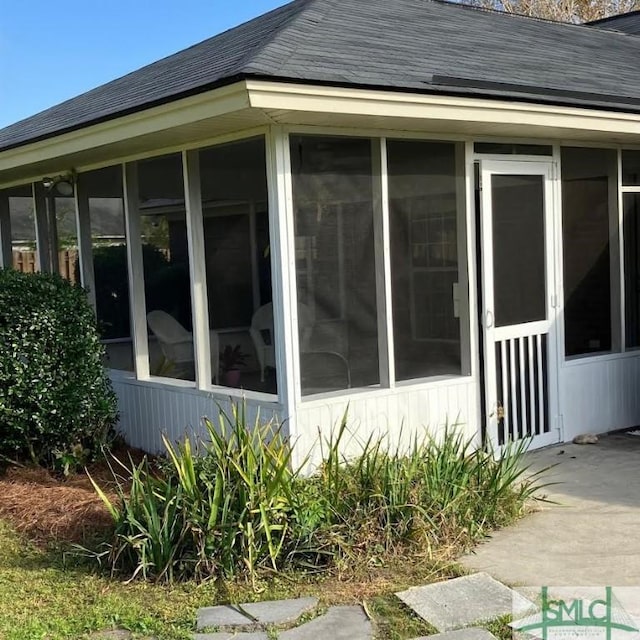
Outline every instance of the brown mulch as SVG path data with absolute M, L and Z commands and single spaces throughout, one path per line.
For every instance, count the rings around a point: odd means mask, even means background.
M 0 478 L 0 518 L 8 522 L 11 526 L 37 544 L 42 545 L 65 542 L 82 543 L 92 536 L 107 530 L 111 523 L 111 519 L 103 503 L 94 490 L 86 473 L 73 474 L 66 478 L 57 477 L 43 468 L 12 466 Z M 105 460 L 89 465 L 88 472 L 109 497 L 113 499 L 113 478 Z M 119 459 L 128 464 L 129 454 L 136 463 L 143 455 L 137 451 L 122 449 L 113 453 Z M 112 463 L 117 471 L 121 472 L 116 463 Z

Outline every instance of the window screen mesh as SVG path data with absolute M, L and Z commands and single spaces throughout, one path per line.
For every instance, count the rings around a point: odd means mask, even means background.
M 456 148 L 454 144 L 414 141 L 391 141 L 387 142 L 394 336 L 396 379 L 403 380 L 441 375 L 455 375 L 461 373 L 460 325 L 455 297 L 459 280 L 456 181 Z
M 563 148 L 561 160 L 562 176 L 562 212 L 563 268 L 565 304 L 565 352 L 567 356 L 582 355 L 595 352 L 607 351 L 612 348 L 612 270 L 616 268 L 611 255 L 610 238 L 610 215 L 617 216 L 617 212 L 610 211 L 610 189 L 616 169 L 616 155 L 614 151 L 602 149 L 574 148 Z
M 372 143 L 369 139 L 299 136 L 292 136 L 291 153 L 295 222 L 296 264 L 302 395 L 379 384 L 378 338 L 374 241 L 374 225 L 372 163 Z
M 107 361 L 110 368 L 132 371 L 134 367 L 130 325 L 130 313 L 127 250 L 123 196 L 122 173 L 121 165 L 80 174 L 79 180 L 83 187 L 82 191 L 88 199 L 91 233 L 97 319 L 102 338 L 106 340 Z

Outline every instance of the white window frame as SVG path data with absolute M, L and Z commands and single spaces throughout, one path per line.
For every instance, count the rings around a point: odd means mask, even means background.
M 473 155 L 473 139 L 452 135 L 440 135 L 388 130 L 349 130 L 310 126 L 292 126 L 283 128 L 287 135 L 287 155 L 290 159 L 289 136 L 294 135 L 361 138 L 371 139 L 373 151 L 374 215 L 374 234 L 377 300 L 380 384 L 369 387 L 352 388 L 302 396 L 299 369 L 299 353 L 296 353 L 296 402 L 306 404 L 357 394 L 374 394 L 400 388 L 431 387 L 458 381 L 471 382 L 477 380 L 478 358 L 472 354 L 477 353 L 478 329 L 473 321 L 471 311 L 476 305 L 475 287 L 469 285 L 475 281 L 475 224 L 472 219 L 473 187 L 473 162 L 469 160 Z M 392 310 L 392 287 L 390 255 L 387 155 L 386 144 L 389 139 L 442 142 L 456 145 L 458 267 L 460 276 L 458 298 L 460 314 L 461 374 L 457 375 L 432 376 L 400 381 L 395 380 L 395 360 Z M 287 215 L 293 226 L 293 193 L 290 168 L 288 200 L 291 209 Z M 297 312 L 296 260 L 291 265 L 294 276 L 293 287 L 295 291 L 294 306 Z M 293 245 L 296 240 L 291 226 L 291 238 Z
M 201 150 L 230 143 L 263 137 L 265 141 L 269 197 L 269 218 L 274 296 L 274 311 L 278 306 L 275 294 L 276 264 L 280 259 L 273 234 L 277 228 L 272 219 L 277 218 L 277 209 L 273 209 L 270 170 L 272 158 L 271 148 L 276 138 L 268 127 L 261 127 L 230 135 L 219 136 L 196 144 L 144 154 L 130 158 L 125 162 L 105 162 L 83 169 L 80 174 L 98 169 L 121 166 L 123 178 L 123 195 L 127 252 L 128 280 L 134 369 L 134 373 L 112 369 L 109 374 L 120 379 L 134 379 L 159 385 L 195 389 L 226 397 L 245 398 L 271 404 L 280 404 L 282 395 L 228 387 L 211 383 L 211 366 L 208 355 L 209 351 L 208 306 L 206 284 L 206 270 L 204 261 L 203 204 L 201 198 L 198 155 Z M 196 366 L 196 382 L 150 375 L 149 349 L 144 286 L 141 228 L 141 216 L 138 203 L 137 174 L 137 161 L 156 158 L 173 153 L 181 153 L 187 229 L 194 342 L 194 358 Z M 81 277 L 84 286 L 93 281 L 92 247 L 87 210 L 88 194 L 76 191 L 76 214 L 81 252 Z M 286 388 L 285 371 L 278 366 L 278 388 Z M 255 229 L 255 207 L 249 205 L 250 228 Z M 254 308 L 257 300 L 259 283 L 254 281 L 252 295 Z M 276 337 L 277 360 L 282 358 L 281 348 Z M 252 277 L 255 281 L 257 265 L 252 264 Z M 45 223 L 41 216 L 43 233 Z M 251 237 L 252 248 L 256 240 Z M 2 225 L 2 237 L 6 236 Z M 279 200 L 277 206 L 283 207 Z
M 620 249 L 619 253 L 620 275 L 620 301 L 621 351 L 624 354 L 635 355 L 640 355 L 640 346 L 631 347 L 627 347 L 626 332 L 626 283 L 625 260 L 624 225 L 624 198 L 625 194 L 640 194 L 640 185 L 634 186 L 627 186 L 623 185 L 623 164 L 622 155 L 623 151 L 634 151 L 640 154 L 640 148 L 619 147 L 618 152 L 618 211 L 619 245 Z
M 640 186 L 622 186 L 622 151 L 640 151 L 640 147 L 636 145 L 609 144 L 605 142 L 596 143 L 571 140 L 554 141 L 554 155 L 558 168 L 557 195 L 559 211 L 561 211 L 560 151 L 562 147 L 578 147 L 588 149 L 604 149 L 616 151 L 617 161 L 616 189 L 611 190 L 611 197 L 617 208 L 617 218 L 610 216 L 610 232 L 617 242 L 617 274 L 612 283 L 612 329 L 613 339 L 618 334 L 619 349 L 591 354 L 578 355 L 567 357 L 565 352 L 564 337 L 564 314 L 559 315 L 561 327 L 559 333 L 561 354 L 560 367 L 578 367 L 600 362 L 605 362 L 629 358 L 640 357 L 640 347 L 628 348 L 626 344 L 626 313 L 625 304 L 626 300 L 625 283 L 623 207 L 623 194 L 640 192 Z M 564 258 L 563 253 L 561 230 L 559 227 L 557 247 L 561 272 Z M 564 282 L 561 276 L 559 280 L 558 297 L 560 303 L 564 305 Z M 617 303 L 617 309 L 613 309 L 614 302 Z
M 623 258 L 619 181 L 620 183 L 620 147 L 616 145 L 582 143 L 582 141 L 565 141 L 553 144 L 554 152 L 556 203 L 557 218 L 554 227 L 556 242 L 558 273 L 556 289 L 557 303 L 563 312 L 559 315 L 558 348 L 560 366 L 565 366 L 586 361 L 591 362 L 598 359 L 606 360 L 618 358 L 624 353 L 623 298 L 623 286 L 624 274 L 621 262 Z M 608 223 L 610 244 L 610 297 L 611 349 L 590 353 L 566 355 L 565 332 L 564 251 L 562 193 L 562 171 L 561 150 L 566 147 L 572 148 L 599 149 L 616 152 L 616 166 L 615 173 L 609 175 Z

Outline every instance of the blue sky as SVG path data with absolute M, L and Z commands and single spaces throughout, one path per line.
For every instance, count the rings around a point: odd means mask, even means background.
M 287 0 L 68 0 L 61 2 L 38 0 L 0 0 L 0 128 L 202 40 L 276 7 L 285 4 Z

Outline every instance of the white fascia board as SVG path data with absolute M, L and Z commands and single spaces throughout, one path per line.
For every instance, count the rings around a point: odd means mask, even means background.
M 484 99 L 361 89 L 248 80 L 247 85 L 251 107 L 265 110 L 300 111 L 369 116 L 406 118 L 467 123 L 472 122 L 498 124 L 514 124 L 556 129 L 590 131 L 617 134 L 640 135 L 640 115 L 602 110 L 490 99 Z
M 0 174 L 3 170 L 15 168 L 119 142 L 132 138 L 169 129 L 201 120 L 227 114 L 247 108 L 249 104 L 245 81 L 148 109 L 37 142 L 0 152 Z

